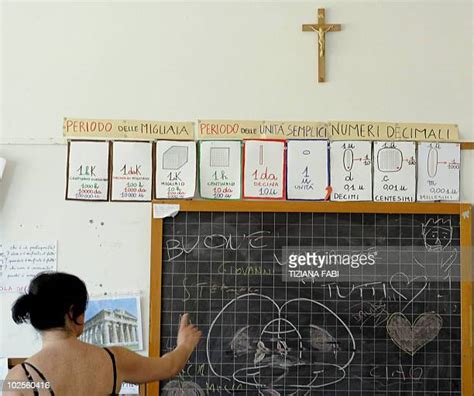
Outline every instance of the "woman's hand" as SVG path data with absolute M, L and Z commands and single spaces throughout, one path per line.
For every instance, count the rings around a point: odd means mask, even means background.
M 120 377 L 123 381 L 139 384 L 154 381 L 168 379 L 177 375 L 185 366 L 199 341 L 202 334 L 195 325 L 189 324 L 189 314 L 184 314 L 181 319 L 177 339 L 177 347 L 172 351 L 167 353 L 161 357 L 144 357 L 124 348 L 116 347 L 111 348 L 118 362 L 118 369 Z
M 189 350 L 189 353 L 192 353 L 199 341 L 203 333 L 194 325 L 189 323 L 189 316 L 187 313 L 182 316 L 178 333 L 177 338 L 177 347 L 184 347 Z

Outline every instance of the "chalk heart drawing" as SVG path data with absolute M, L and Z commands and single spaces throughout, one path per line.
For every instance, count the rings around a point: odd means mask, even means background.
M 425 289 L 428 285 L 428 280 L 426 276 L 422 275 L 411 278 L 403 272 L 399 272 L 392 275 L 389 282 L 392 289 L 400 298 L 408 302 L 406 307 L 416 299 Z
M 398 347 L 412 356 L 419 350 L 437 337 L 442 327 L 443 323 L 442 318 L 437 313 L 424 313 L 418 316 L 412 325 L 403 313 L 393 313 L 389 318 L 386 325 L 387 331 L 391 339 Z
M 268 296 L 256 293 L 250 293 L 238 297 L 227 303 L 215 317 L 210 326 L 206 343 L 206 350 L 210 371 L 217 377 L 256 389 L 260 395 L 294 395 L 310 395 L 312 390 L 334 384 L 344 379 L 346 375 L 346 369 L 354 357 L 356 346 L 353 335 L 348 327 L 338 315 L 322 303 L 304 298 L 291 299 L 280 305 Z

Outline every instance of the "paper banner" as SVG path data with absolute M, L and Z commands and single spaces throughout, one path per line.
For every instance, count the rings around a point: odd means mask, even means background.
M 111 200 L 116 201 L 150 201 L 152 197 L 152 143 L 146 142 L 114 142 L 112 155 Z
M 177 199 L 191 198 L 195 195 L 196 177 L 196 145 L 194 141 L 187 142 L 169 141 L 158 141 L 156 144 L 156 181 L 155 186 L 156 194 L 156 198 Z
M 57 241 L 42 242 L 22 241 L 12 241 L 10 242 L 0 242 L 0 293 L 11 292 L 18 292 L 23 293 L 27 291 L 30 281 L 39 273 L 45 271 L 56 271 L 57 265 Z
M 458 132 L 458 126 L 453 124 L 436 124 L 414 123 L 403 123 L 348 121 L 330 121 L 328 124 L 328 137 L 332 140 L 376 140 L 419 141 L 451 141 L 459 139 Z
M 374 195 L 373 200 L 383 202 L 415 202 L 416 169 L 415 142 L 374 142 Z
M 202 198 L 215 199 L 241 199 L 241 141 L 203 141 L 199 143 L 199 160 L 200 166 L 199 170 L 200 182 L 200 194 Z
M 332 193 L 331 200 L 336 201 L 372 201 L 372 143 L 369 141 L 333 141 L 330 145 L 330 158 L 331 180 Z
M 156 121 L 134 120 L 113 120 L 91 119 L 64 118 L 63 129 L 64 136 L 74 138 L 130 139 L 149 140 L 158 140 L 162 139 L 171 140 L 190 140 L 194 139 L 194 123 L 190 122 L 174 122 Z
M 198 125 L 198 139 L 205 139 L 307 139 L 311 140 L 318 139 L 343 140 L 385 140 L 408 141 L 455 141 L 459 139 L 458 125 L 452 124 L 410 123 L 388 122 L 358 121 L 333 121 L 327 122 L 305 121 L 258 121 L 226 120 L 199 120 Z
M 244 142 L 244 198 L 265 199 L 285 199 L 285 142 L 262 140 L 249 140 Z
M 73 200 L 108 201 L 109 171 L 109 142 L 71 141 L 68 145 L 67 185 L 66 192 L 66 199 Z
M 296 141 L 290 139 L 287 143 L 287 199 L 310 200 L 325 200 L 327 193 L 327 188 L 329 184 L 328 177 L 328 141 L 324 140 Z
M 200 120 L 198 123 L 198 139 L 204 139 L 265 139 L 326 139 L 326 123 L 310 121 L 259 121 L 225 120 Z
M 460 196 L 459 190 L 460 176 L 460 143 L 418 143 L 418 172 L 417 197 L 419 201 L 433 201 L 437 200 L 450 201 L 458 201 Z

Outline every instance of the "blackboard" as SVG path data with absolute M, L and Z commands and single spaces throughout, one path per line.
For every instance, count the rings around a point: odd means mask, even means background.
M 461 234 L 467 225 L 458 205 L 416 204 L 410 207 L 371 204 L 359 208 L 325 203 L 282 203 L 269 207 L 269 203 L 241 202 L 237 204 L 213 203 L 211 207 L 196 202 L 187 204 L 176 216 L 154 221 L 152 249 L 159 250 L 151 259 L 158 262 L 159 277 L 152 273 L 152 282 L 159 283 L 160 294 L 152 297 L 150 352 L 163 354 L 174 348 L 180 315 L 186 311 L 205 334 L 187 366 L 177 378 L 160 383 L 160 394 L 208 395 L 231 394 L 262 395 L 426 395 L 462 395 L 470 386 L 470 344 L 469 335 L 470 293 L 462 276 L 463 251 Z M 333 278 L 329 276 L 289 281 L 281 276 L 287 270 L 287 247 L 349 248 L 353 251 L 377 253 L 375 277 L 356 277 L 357 270 Z

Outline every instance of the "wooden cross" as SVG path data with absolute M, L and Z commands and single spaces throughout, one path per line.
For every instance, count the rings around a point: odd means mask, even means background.
M 326 52 L 325 43 L 325 33 L 333 31 L 341 31 L 341 24 L 325 24 L 325 10 L 326 9 L 322 8 L 318 10 L 318 16 L 317 14 L 318 24 L 303 24 L 302 27 L 303 32 L 314 32 L 318 33 L 318 82 L 325 82 L 325 50 Z

